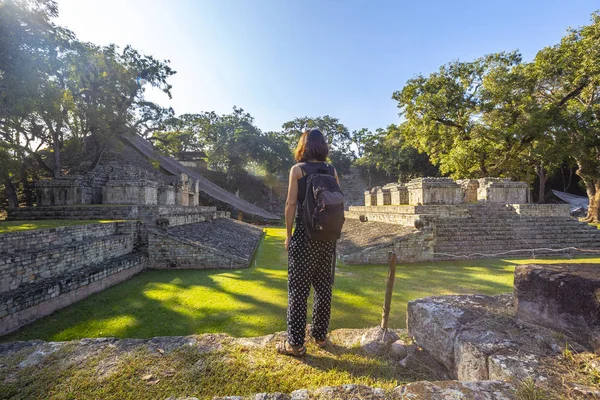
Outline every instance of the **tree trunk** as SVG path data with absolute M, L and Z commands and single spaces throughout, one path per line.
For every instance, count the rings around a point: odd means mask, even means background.
M 600 222 L 600 178 L 592 175 L 588 175 L 588 171 L 593 171 L 593 168 L 586 168 L 580 160 L 577 160 L 578 166 L 577 174 L 581 177 L 585 184 L 589 202 L 588 211 L 586 217 L 582 220 L 585 222 L 589 222 L 596 223 Z
M 62 168 L 61 161 L 61 155 L 60 142 L 56 136 L 53 141 L 54 159 L 53 172 L 53 176 L 55 179 L 60 177 Z
M 589 196 L 589 190 L 588 192 L 589 204 L 588 211 L 587 215 L 585 219 L 586 222 L 596 223 L 600 222 L 600 179 L 594 179 L 593 188 L 594 186 L 593 194 Z
M 3 181 L 8 201 L 8 205 L 9 209 L 15 208 L 19 207 L 16 189 L 9 176 L 5 175 L 3 178 Z
M 545 172 L 545 170 L 543 166 L 539 166 L 536 171 L 539 178 L 539 189 L 538 204 L 544 204 L 545 202 L 545 185 L 548 178 Z

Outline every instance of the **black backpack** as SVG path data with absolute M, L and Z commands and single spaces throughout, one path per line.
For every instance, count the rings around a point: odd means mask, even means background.
M 301 205 L 301 214 L 303 223 L 307 234 L 307 238 L 317 240 L 336 240 L 340 238 L 343 224 L 345 220 L 344 215 L 344 196 L 335 178 L 334 168 L 331 164 L 320 165 L 316 167 L 305 163 L 299 164 L 302 170 L 307 176 L 305 197 Z

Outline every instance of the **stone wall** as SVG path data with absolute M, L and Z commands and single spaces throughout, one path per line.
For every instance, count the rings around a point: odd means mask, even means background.
M 409 204 L 414 205 L 445 204 L 451 205 L 463 203 L 463 193 L 460 186 L 450 178 L 418 178 L 412 180 L 406 184 L 409 194 Z
M 92 293 L 124 280 L 143 269 L 146 263 L 146 257 L 136 251 L 138 240 L 138 222 L 130 221 L 76 226 L 11 233 L 0 235 L 0 335 L 17 329 L 21 326 L 81 299 Z
M 525 182 L 514 182 L 509 179 L 499 178 L 483 178 L 479 180 L 479 186 L 477 190 L 477 200 L 481 202 L 488 202 L 508 204 L 527 204 L 529 187 Z
M 537 204 L 531 203 L 529 204 L 511 204 L 509 207 L 515 211 L 515 212 L 523 217 L 559 217 L 570 218 L 570 204 Z
M 189 207 L 185 206 L 149 205 L 145 206 L 131 205 L 100 205 L 96 206 L 63 206 L 41 207 L 22 208 L 9 210 L 8 220 L 37 220 L 60 219 L 85 220 L 138 220 L 146 224 L 154 225 L 158 219 L 168 219 L 170 226 L 193 223 L 216 218 L 229 217 L 228 213 L 216 210 L 216 207 L 208 206 Z
M 392 251 L 397 254 L 398 261 L 405 262 L 415 262 L 433 260 L 434 256 L 434 237 L 432 229 L 429 228 L 424 230 L 408 234 L 394 239 L 388 243 L 375 246 L 368 247 L 361 251 L 351 254 L 339 256 L 345 264 L 385 264 L 388 262 L 389 252 Z
M 135 226 L 135 222 L 124 222 L 93 225 L 88 225 L 22 232 L 0 235 L 0 293 L 15 289 L 24 284 L 35 284 L 45 279 L 59 276 L 94 263 L 99 263 L 111 258 L 115 258 L 132 252 L 136 237 L 131 228 Z
M 78 270 L 47 281 L 42 284 L 34 285 L 26 285 L 16 290 L 0 294 L 0 336 L 11 332 L 42 317 L 50 314 L 55 311 L 68 306 L 89 296 L 128 279 L 143 270 L 147 262 L 146 256 L 140 253 L 136 253 L 103 263 L 97 266 Z
M 377 205 L 380 206 L 387 205 L 391 205 L 391 196 L 390 189 L 388 188 L 379 188 L 376 193 L 377 199 Z
M 390 186 L 391 200 L 391 205 L 403 205 L 409 203 L 409 198 L 408 189 L 402 184 L 397 184 L 391 187 Z
M 245 268 L 249 266 L 249 260 L 226 253 L 214 248 L 202 245 L 192 241 L 170 235 L 160 230 L 152 229 L 148 235 L 148 268 L 153 269 L 207 269 L 211 268 L 224 269 L 228 269 Z
M 365 206 L 376 206 L 377 204 L 377 198 L 376 189 L 372 189 L 364 192 L 364 202 Z
M 478 201 L 478 197 L 479 180 L 475 179 L 464 179 L 456 181 L 463 191 L 464 197 L 463 201 L 466 203 L 475 203 Z
M 103 189 L 103 204 L 121 204 L 144 205 L 154 205 L 158 203 L 158 185 L 155 181 L 142 180 L 136 181 L 110 180 Z

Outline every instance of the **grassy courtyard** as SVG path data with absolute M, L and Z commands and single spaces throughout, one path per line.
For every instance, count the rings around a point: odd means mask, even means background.
M 41 229 L 57 228 L 61 227 L 83 225 L 102 223 L 119 222 L 115 220 L 43 220 L 21 221 L 10 221 L 0 220 L 0 234 L 32 230 Z
M 121 284 L 115 286 L 44 318 L 10 335 L 3 337 L 2 341 L 37 339 L 60 341 L 89 337 L 129 337 L 146 338 L 158 336 L 225 332 L 235 337 L 264 335 L 277 331 L 285 330 L 287 255 L 283 249 L 284 229 L 269 228 L 251 269 L 229 271 L 211 270 L 146 271 Z M 409 264 L 398 265 L 390 324 L 392 328 L 405 328 L 406 302 L 424 296 L 465 293 L 497 294 L 511 291 L 514 265 L 529 262 L 533 260 L 481 260 Z M 340 266 L 334 288 L 331 323 L 330 328 L 364 328 L 379 325 L 388 266 L 359 265 L 351 266 Z M 584 258 L 575 260 L 535 260 L 535 262 L 600 262 L 599 258 Z

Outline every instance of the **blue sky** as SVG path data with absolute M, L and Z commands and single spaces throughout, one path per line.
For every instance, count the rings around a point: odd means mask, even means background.
M 169 80 L 173 86 L 173 100 L 149 89 L 147 97 L 164 105 L 172 106 L 178 114 L 213 110 L 219 113 L 229 113 L 235 104 L 251 113 L 264 131 L 280 129 L 281 124 L 296 117 L 329 115 L 339 118 L 350 130 L 383 127 L 399 121 L 396 105 L 390 95 L 414 75 L 431 73 L 441 65 L 453 60 L 470 60 L 485 54 L 500 51 L 520 50 L 528 61 L 542 47 L 557 43 L 568 28 L 588 24 L 592 12 L 600 8 L 599 0 L 409 1 L 213 0 L 58 0 L 60 16 L 56 22 L 73 30 L 80 39 L 100 44 L 131 45 L 143 52 L 170 61 L 177 74 Z

